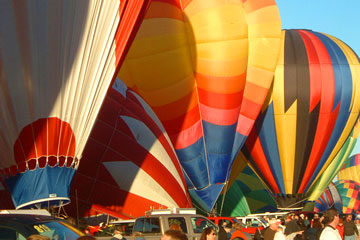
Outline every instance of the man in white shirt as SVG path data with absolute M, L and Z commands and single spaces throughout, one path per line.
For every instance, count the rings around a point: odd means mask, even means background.
M 324 214 L 324 218 L 323 222 L 325 225 L 325 227 L 322 231 L 320 236 L 320 240 L 342 240 L 342 239 L 336 227 L 338 225 L 339 221 L 339 215 L 336 209 L 328 209 Z

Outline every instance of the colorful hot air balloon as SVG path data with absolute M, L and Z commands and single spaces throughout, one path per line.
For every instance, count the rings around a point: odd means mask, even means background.
M 342 212 L 342 201 L 338 191 L 334 184 L 335 183 L 330 183 L 329 185 L 321 195 L 318 200 L 316 200 L 314 209 L 312 209 L 316 212 L 324 212 L 328 209 L 332 208 L 336 208 L 339 212 Z
M 132 218 L 144 215 L 145 212 L 153 207 L 157 208 L 176 207 L 192 207 L 191 199 L 187 191 L 184 177 L 181 171 L 180 165 L 169 138 L 159 120 L 149 106 L 135 93 L 126 87 L 124 83 L 117 79 L 112 88 L 108 92 L 84 151 L 81 163 L 73 181 L 71 191 L 72 199 L 78 202 L 79 209 L 75 209 L 76 205 L 72 204 L 67 212 L 75 217 L 77 212 L 82 216 L 92 216 L 100 213 L 104 213 L 121 218 Z
M 276 202 L 268 191 L 258 177 L 249 166 L 246 166 L 237 177 L 234 183 L 232 183 L 226 193 L 219 197 L 217 204 L 218 204 L 218 208 L 217 212 L 224 216 L 230 216 L 234 217 L 239 216 L 246 216 L 251 213 L 255 214 L 256 213 L 273 212 L 277 211 Z
M 64 0 L 50 3 L 35 1 L 15 1 L 5 0 L 0 2 L 0 109 L 0 170 L 1 180 L 10 192 L 16 208 L 40 207 L 45 202 L 46 206 L 64 204 L 69 201 L 68 193 L 71 181 L 98 112 L 115 73 L 116 68 L 123 57 L 133 33 L 134 26 L 139 24 L 139 16 L 143 15 L 146 1 L 121 1 L 115 0 L 103 1 L 99 0 L 83 1 Z
M 338 180 L 352 180 L 360 183 L 360 154 L 356 154 L 348 159 L 346 163 L 343 166 L 338 174 Z
M 357 213 L 357 212 L 360 208 L 360 183 L 350 180 L 341 180 L 334 183 L 338 191 L 342 201 L 342 213 L 344 214 L 348 214 Z
M 351 134 L 350 135 L 329 165 L 321 175 L 314 185 L 313 184 L 309 190 L 311 194 L 308 199 L 309 206 L 311 211 L 311 202 L 317 200 L 325 189 L 333 180 L 339 172 L 343 165 L 348 162 L 351 155 L 353 154 L 357 144 L 360 131 L 360 123 L 359 119 L 358 119 Z M 340 208 L 337 209 L 341 210 Z
M 358 117 L 360 103 L 358 86 L 360 81 L 359 60 L 351 48 L 338 39 L 328 35 L 308 30 L 284 30 L 282 40 L 282 50 L 276 70 L 273 87 L 269 98 L 245 144 L 244 153 L 254 169 L 274 195 L 280 207 L 293 207 L 302 203 L 310 194 L 309 189 L 317 182 L 324 171 L 331 163 L 351 132 Z M 329 183 L 332 178 L 328 178 L 325 182 Z
M 260 110 L 272 81 L 280 47 L 281 25 L 279 12 L 274 0 L 240 0 L 230 1 L 216 0 L 212 1 L 196 0 L 153 0 L 150 7 L 118 76 L 148 102 L 163 124 L 174 146 L 184 172 L 190 194 L 207 212 L 212 209 L 229 176 L 232 164 L 247 136 Z

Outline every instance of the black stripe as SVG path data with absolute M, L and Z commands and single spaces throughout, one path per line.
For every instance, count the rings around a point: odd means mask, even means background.
M 285 108 L 287 111 L 297 98 L 297 113 L 296 146 L 294 169 L 293 189 L 293 193 L 297 193 L 304 175 L 311 151 L 315 136 L 319 113 L 319 104 L 310 114 L 310 78 L 308 58 L 305 46 L 301 36 L 296 30 L 287 30 L 285 40 L 284 67 L 284 80 Z M 321 79 L 312 79 L 313 82 Z

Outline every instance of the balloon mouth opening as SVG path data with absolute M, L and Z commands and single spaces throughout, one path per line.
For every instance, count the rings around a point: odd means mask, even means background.
M 16 207 L 16 209 L 36 209 L 51 208 L 49 207 L 55 208 L 62 207 L 70 203 L 71 201 L 69 198 L 65 197 L 55 197 L 57 196 L 51 197 L 51 196 L 48 198 L 38 199 L 38 200 L 27 202 Z
M 273 196 L 278 206 L 277 207 L 278 209 L 287 210 L 292 210 L 301 209 L 305 204 L 307 199 L 307 195 L 305 194 L 273 194 Z

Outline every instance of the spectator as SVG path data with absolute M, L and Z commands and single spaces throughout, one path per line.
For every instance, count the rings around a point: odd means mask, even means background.
M 347 214 L 344 223 L 344 240 L 354 240 L 356 239 L 355 234 L 358 236 L 359 236 L 359 233 L 356 225 L 352 219 L 352 215 L 351 214 Z
M 328 209 L 324 214 L 324 218 L 323 222 L 325 225 L 324 229 L 322 231 L 320 236 L 320 240 L 342 240 L 340 235 L 336 228 L 338 224 L 339 220 L 339 216 L 337 210 L 335 209 Z
M 261 224 L 259 223 L 256 230 L 254 237 L 254 240 L 262 240 L 264 239 L 263 232 L 263 230 L 262 232 L 263 228 L 261 228 Z
M 336 227 L 342 239 L 344 239 L 344 229 L 343 220 L 344 219 L 340 218 L 337 227 Z
M 232 234 L 230 239 L 232 240 L 237 239 L 241 239 L 246 240 L 246 236 L 245 235 L 242 231 L 242 224 L 238 222 L 237 224 L 236 222 L 234 226 L 235 230 Z
M 161 240 L 188 240 L 188 239 L 185 233 L 182 232 L 177 230 L 168 230 L 162 235 Z
M 227 237 L 227 233 L 224 228 L 223 225 L 223 224 L 227 222 L 223 221 L 220 221 L 218 226 L 219 228 L 218 236 L 218 240 L 225 240 L 229 239 Z
M 208 227 L 204 229 L 203 229 L 200 239 L 201 240 L 215 240 L 216 238 L 216 234 L 213 228 L 212 227 Z
M 269 227 L 265 230 L 264 235 L 264 240 L 273 240 L 276 233 L 278 229 L 280 223 L 281 222 L 274 218 L 273 218 L 269 220 Z
M 124 238 L 121 231 L 121 227 L 120 226 L 116 226 L 113 233 L 113 237 L 109 240 L 126 240 L 125 236 Z

